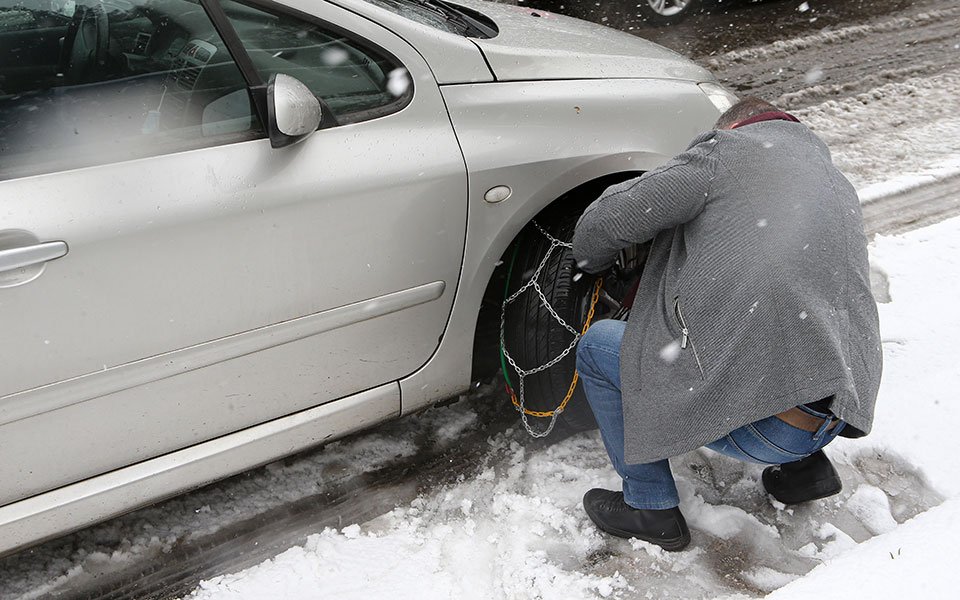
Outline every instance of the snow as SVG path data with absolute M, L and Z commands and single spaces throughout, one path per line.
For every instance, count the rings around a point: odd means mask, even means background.
M 325 446 L 322 450 L 268 465 L 264 468 L 85 529 L 72 535 L 34 548 L 4 560 L 0 573 L 0 598 L 33 599 L 98 577 L 103 573 L 115 572 L 124 566 L 163 557 L 180 545 L 216 532 L 227 524 L 241 522 L 262 513 L 265 508 L 292 503 L 355 476 L 381 468 L 399 458 L 412 456 L 424 450 L 418 440 L 446 427 L 450 433 L 476 419 L 474 412 L 454 419 L 451 412 L 437 424 L 438 413 L 427 413 L 416 419 L 408 419 L 403 428 L 407 435 L 398 437 L 389 427 Z
M 570 545 L 550 541 L 568 539 L 578 541 L 580 554 L 588 553 L 600 540 L 580 516 L 543 497 L 517 493 L 516 486 L 525 476 L 525 449 L 505 438 L 492 442 L 510 457 L 504 474 L 485 469 L 472 480 L 422 497 L 362 526 L 351 525 L 340 530 L 328 529 L 311 537 L 303 547 L 297 547 L 247 571 L 203 582 L 192 598 L 313 598 L 390 597 L 398 599 L 445 598 L 528 598 L 547 597 L 586 598 L 609 595 L 625 586 L 622 576 L 587 575 L 565 567 L 558 559 L 570 549 Z
M 857 517 L 872 534 L 877 535 L 891 531 L 897 527 L 897 521 L 892 517 L 888 498 L 882 489 L 866 484 L 861 484 L 847 502 L 847 505 L 852 514 Z
M 792 112 L 827 142 L 835 163 L 855 185 L 864 201 L 960 173 L 960 114 L 957 110 L 957 94 L 960 89 L 960 71 L 948 71 L 933 77 L 910 79 L 906 81 L 882 85 L 867 92 L 838 100 L 833 100 Z
M 957 592 L 954 574 L 957 553 L 956 548 L 957 535 L 960 530 L 960 497 L 955 497 L 898 527 L 890 533 L 869 540 L 815 569 L 807 576 L 797 580 L 768 596 L 769 600 L 807 600 L 813 597 L 821 597 L 827 589 L 831 598 L 870 598 L 875 600 L 912 598 L 935 599 L 957 598 Z
M 878 406 L 904 406 L 902 410 L 879 411 L 876 418 L 876 439 L 881 439 L 907 463 L 923 466 L 923 470 L 935 488 L 945 495 L 954 496 L 960 494 L 960 467 L 947 441 L 954 435 L 951 428 L 960 425 L 960 405 L 956 401 L 956 391 L 960 382 L 960 371 L 954 341 L 960 339 L 960 319 L 957 315 L 956 305 L 960 292 L 960 221 L 953 219 L 905 235 L 892 237 L 878 236 L 871 248 L 871 259 L 887 274 L 892 302 L 879 305 L 885 364 Z M 840 446 L 845 452 L 851 450 L 855 441 Z
M 406 69 L 399 68 L 389 71 L 387 85 L 387 89 L 393 96 L 398 97 L 404 95 L 409 88 L 411 81 L 408 73 Z
M 935 182 L 960 176 L 960 158 L 947 158 L 931 164 L 921 165 L 913 167 L 915 172 L 909 172 L 894 176 L 890 179 L 868 185 L 857 191 L 860 199 L 864 204 L 876 201 L 884 197 L 908 191 Z

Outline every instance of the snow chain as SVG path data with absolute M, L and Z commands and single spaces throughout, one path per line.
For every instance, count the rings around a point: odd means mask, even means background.
M 602 278 L 598 278 L 594 287 L 589 309 L 582 331 L 578 332 L 561 318 L 545 296 L 539 284 L 538 279 L 554 250 L 559 247 L 572 248 L 572 244 L 560 240 L 551 235 L 534 221 L 533 225 L 548 239 L 551 244 L 530 280 L 515 292 L 504 300 L 501 312 L 500 335 L 500 349 L 503 357 L 513 368 L 519 377 L 518 394 L 514 392 L 504 367 L 504 374 L 507 379 L 507 389 L 515 408 L 521 415 L 522 422 L 527 432 L 534 438 L 546 437 L 553 429 L 559 416 L 564 411 L 576 388 L 579 374 L 575 372 L 565 397 L 556 409 L 548 411 L 531 411 L 525 407 L 524 382 L 526 377 L 543 371 L 555 365 L 573 351 L 582 336 L 591 324 L 602 287 Z M 573 340 L 560 354 L 541 366 L 528 370 L 522 369 L 507 350 L 505 343 L 505 326 L 507 306 L 531 288 L 536 292 L 542 304 L 556 321 L 573 335 Z M 527 419 L 531 417 L 551 418 L 546 430 L 536 431 Z M 507 286 L 510 278 L 508 274 Z

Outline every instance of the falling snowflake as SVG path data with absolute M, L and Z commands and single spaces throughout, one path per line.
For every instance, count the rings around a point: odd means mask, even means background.
M 666 363 L 671 364 L 676 361 L 680 354 L 681 348 L 681 343 L 677 340 L 673 340 L 662 348 L 659 354 L 661 359 Z
M 816 83 L 822 80 L 824 76 L 824 72 L 823 68 L 819 66 L 816 66 L 809 70 L 805 73 L 804 78 L 806 84 L 811 85 Z
M 402 68 L 398 68 L 391 71 L 388 76 L 387 89 L 394 96 L 399 97 L 406 93 L 410 85 L 410 79 L 407 71 Z
M 333 47 L 324 50 L 320 55 L 320 59 L 323 64 L 327 66 L 336 66 L 344 64 L 349 59 L 349 55 L 345 49 L 337 47 Z

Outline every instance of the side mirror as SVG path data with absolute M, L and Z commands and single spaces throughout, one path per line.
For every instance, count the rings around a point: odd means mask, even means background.
M 321 122 L 321 104 L 312 92 L 301 82 L 295 78 L 278 72 L 271 77 L 267 90 L 267 100 L 269 123 L 269 137 L 273 148 L 288 146 L 304 139 L 318 128 Z

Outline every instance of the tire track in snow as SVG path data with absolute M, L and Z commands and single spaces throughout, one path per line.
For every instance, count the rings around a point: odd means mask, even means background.
M 714 57 L 702 57 L 700 61 L 715 72 L 722 81 L 742 95 L 757 95 L 779 103 L 785 108 L 794 109 L 812 105 L 830 99 L 864 92 L 883 84 L 902 81 L 916 77 L 928 77 L 960 68 L 960 2 L 953 0 L 946 8 L 894 17 L 870 23 L 823 31 L 766 45 L 736 50 Z
M 960 68 L 931 77 L 913 78 L 880 86 L 842 98 L 829 100 L 792 111 L 829 146 L 835 164 L 847 175 L 859 191 L 906 175 L 920 176 L 930 181 L 950 173 L 938 172 L 930 167 L 943 166 L 960 155 L 960 114 L 956 112 L 957 96 L 960 92 Z
M 835 30 L 827 30 L 812 34 L 791 39 L 777 41 L 767 45 L 730 51 L 721 55 L 705 60 L 706 64 L 713 69 L 722 69 L 734 64 L 747 64 L 777 58 L 792 56 L 798 51 L 813 48 L 817 49 L 821 46 L 859 40 L 880 33 L 899 32 L 910 27 L 948 21 L 960 17 L 960 7 L 922 13 L 912 17 L 898 17 L 872 24 L 850 26 Z
M 815 102 L 833 98 L 842 98 L 859 94 L 867 95 L 878 87 L 891 83 L 899 83 L 911 78 L 922 77 L 928 74 L 930 65 L 916 65 L 881 71 L 867 76 L 855 81 L 823 85 L 815 85 L 793 92 L 787 92 L 775 99 L 774 103 L 783 108 L 790 109 L 809 107 Z
M 960 215 L 960 174 L 923 186 L 868 201 L 863 204 L 866 235 L 885 234 L 892 235 L 927 226 Z

